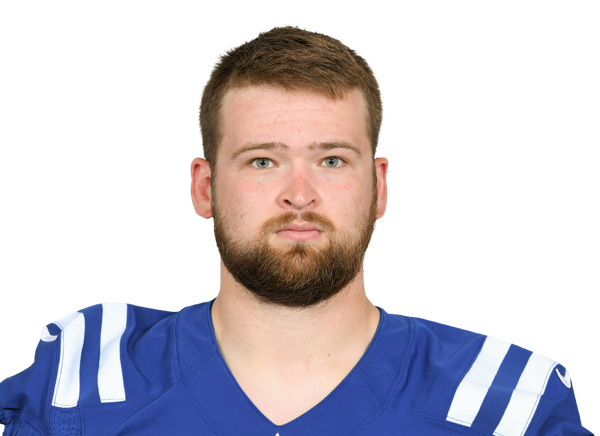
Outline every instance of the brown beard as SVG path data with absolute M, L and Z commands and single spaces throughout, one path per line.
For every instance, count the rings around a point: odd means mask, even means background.
M 357 230 L 347 233 L 340 233 L 329 219 L 322 215 L 311 211 L 300 213 L 288 212 L 267 221 L 261 228 L 258 238 L 250 242 L 238 242 L 232 235 L 231 226 L 219 211 L 213 190 L 213 208 L 215 237 L 223 263 L 233 278 L 261 301 L 266 303 L 295 308 L 306 308 L 327 300 L 335 295 L 353 280 L 362 269 L 364 256 L 375 226 L 377 207 L 377 193 L 375 185 L 370 207 Z M 316 248 L 304 242 L 293 243 L 289 249 L 280 249 L 269 246 L 268 237 L 297 219 L 313 224 L 326 234 L 329 240 L 324 248 Z

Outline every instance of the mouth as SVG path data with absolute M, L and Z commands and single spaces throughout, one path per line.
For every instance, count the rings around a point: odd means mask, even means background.
M 276 233 L 276 235 L 284 239 L 295 242 L 307 242 L 312 241 L 317 239 L 321 236 L 321 232 L 317 230 L 301 230 L 303 231 L 295 230 L 281 230 Z
M 293 222 L 286 225 L 282 227 L 279 231 L 297 231 L 301 232 L 306 231 L 317 231 L 321 232 L 321 230 L 318 226 L 314 224 L 309 222 L 304 221 L 302 222 Z

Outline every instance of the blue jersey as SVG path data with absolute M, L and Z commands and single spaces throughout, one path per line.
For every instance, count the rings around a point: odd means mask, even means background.
M 420 319 L 388 314 L 382 310 L 378 329 L 367 351 L 346 378 L 323 400 L 309 411 L 285 425 L 274 425 L 256 408 L 237 383 L 219 351 L 212 325 L 210 303 L 195 305 L 174 313 L 114 303 L 89 307 L 44 327 L 33 365 L 29 369 L 0 383 L 0 420 L 7 436 L 95 436 L 140 435 L 147 436 L 193 435 L 228 436 L 386 435 L 467 436 L 591 435 L 580 422 L 570 377 L 565 368 L 553 361 L 514 345 L 478 334 Z

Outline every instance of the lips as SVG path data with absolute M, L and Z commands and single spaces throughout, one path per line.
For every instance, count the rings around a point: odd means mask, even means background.
M 279 232 L 284 231 L 294 231 L 301 232 L 312 231 L 316 231 L 321 232 L 321 231 L 318 227 L 313 224 L 306 222 L 302 223 L 292 223 L 285 226 L 279 230 Z
M 285 239 L 297 242 L 305 242 L 313 240 L 318 238 L 322 233 L 322 232 L 318 227 L 310 223 L 304 222 L 302 223 L 291 223 L 286 225 L 276 232 L 277 236 L 281 237 Z
M 307 242 L 318 239 L 322 234 L 320 231 L 316 230 L 301 231 L 285 230 L 276 233 L 277 236 L 290 241 L 297 242 Z

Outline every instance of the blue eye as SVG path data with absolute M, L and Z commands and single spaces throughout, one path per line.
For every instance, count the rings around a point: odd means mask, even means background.
M 326 162 L 328 163 L 332 161 L 335 163 L 341 161 L 342 159 L 338 157 L 334 156 L 332 156 L 327 158 L 322 162 Z M 333 167 L 328 166 L 328 168 L 336 168 L 339 166 L 337 165 Z
M 267 165 L 274 162 L 270 159 L 265 157 L 258 157 L 247 163 L 254 168 L 261 170 L 264 170 L 273 167 Z M 330 156 L 322 160 L 324 161 L 327 168 L 335 169 L 341 166 L 340 162 L 347 163 L 345 159 L 337 156 Z M 257 162 L 256 166 L 253 162 Z
M 249 164 L 253 164 L 254 162 L 258 162 L 263 163 L 266 161 L 271 162 L 271 159 L 267 159 L 266 157 L 258 157 L 260 158 L 252 159 Z M 254 168 L 263 169 L 268 168 L 270 167 L 265 167 L 259 166 Z

